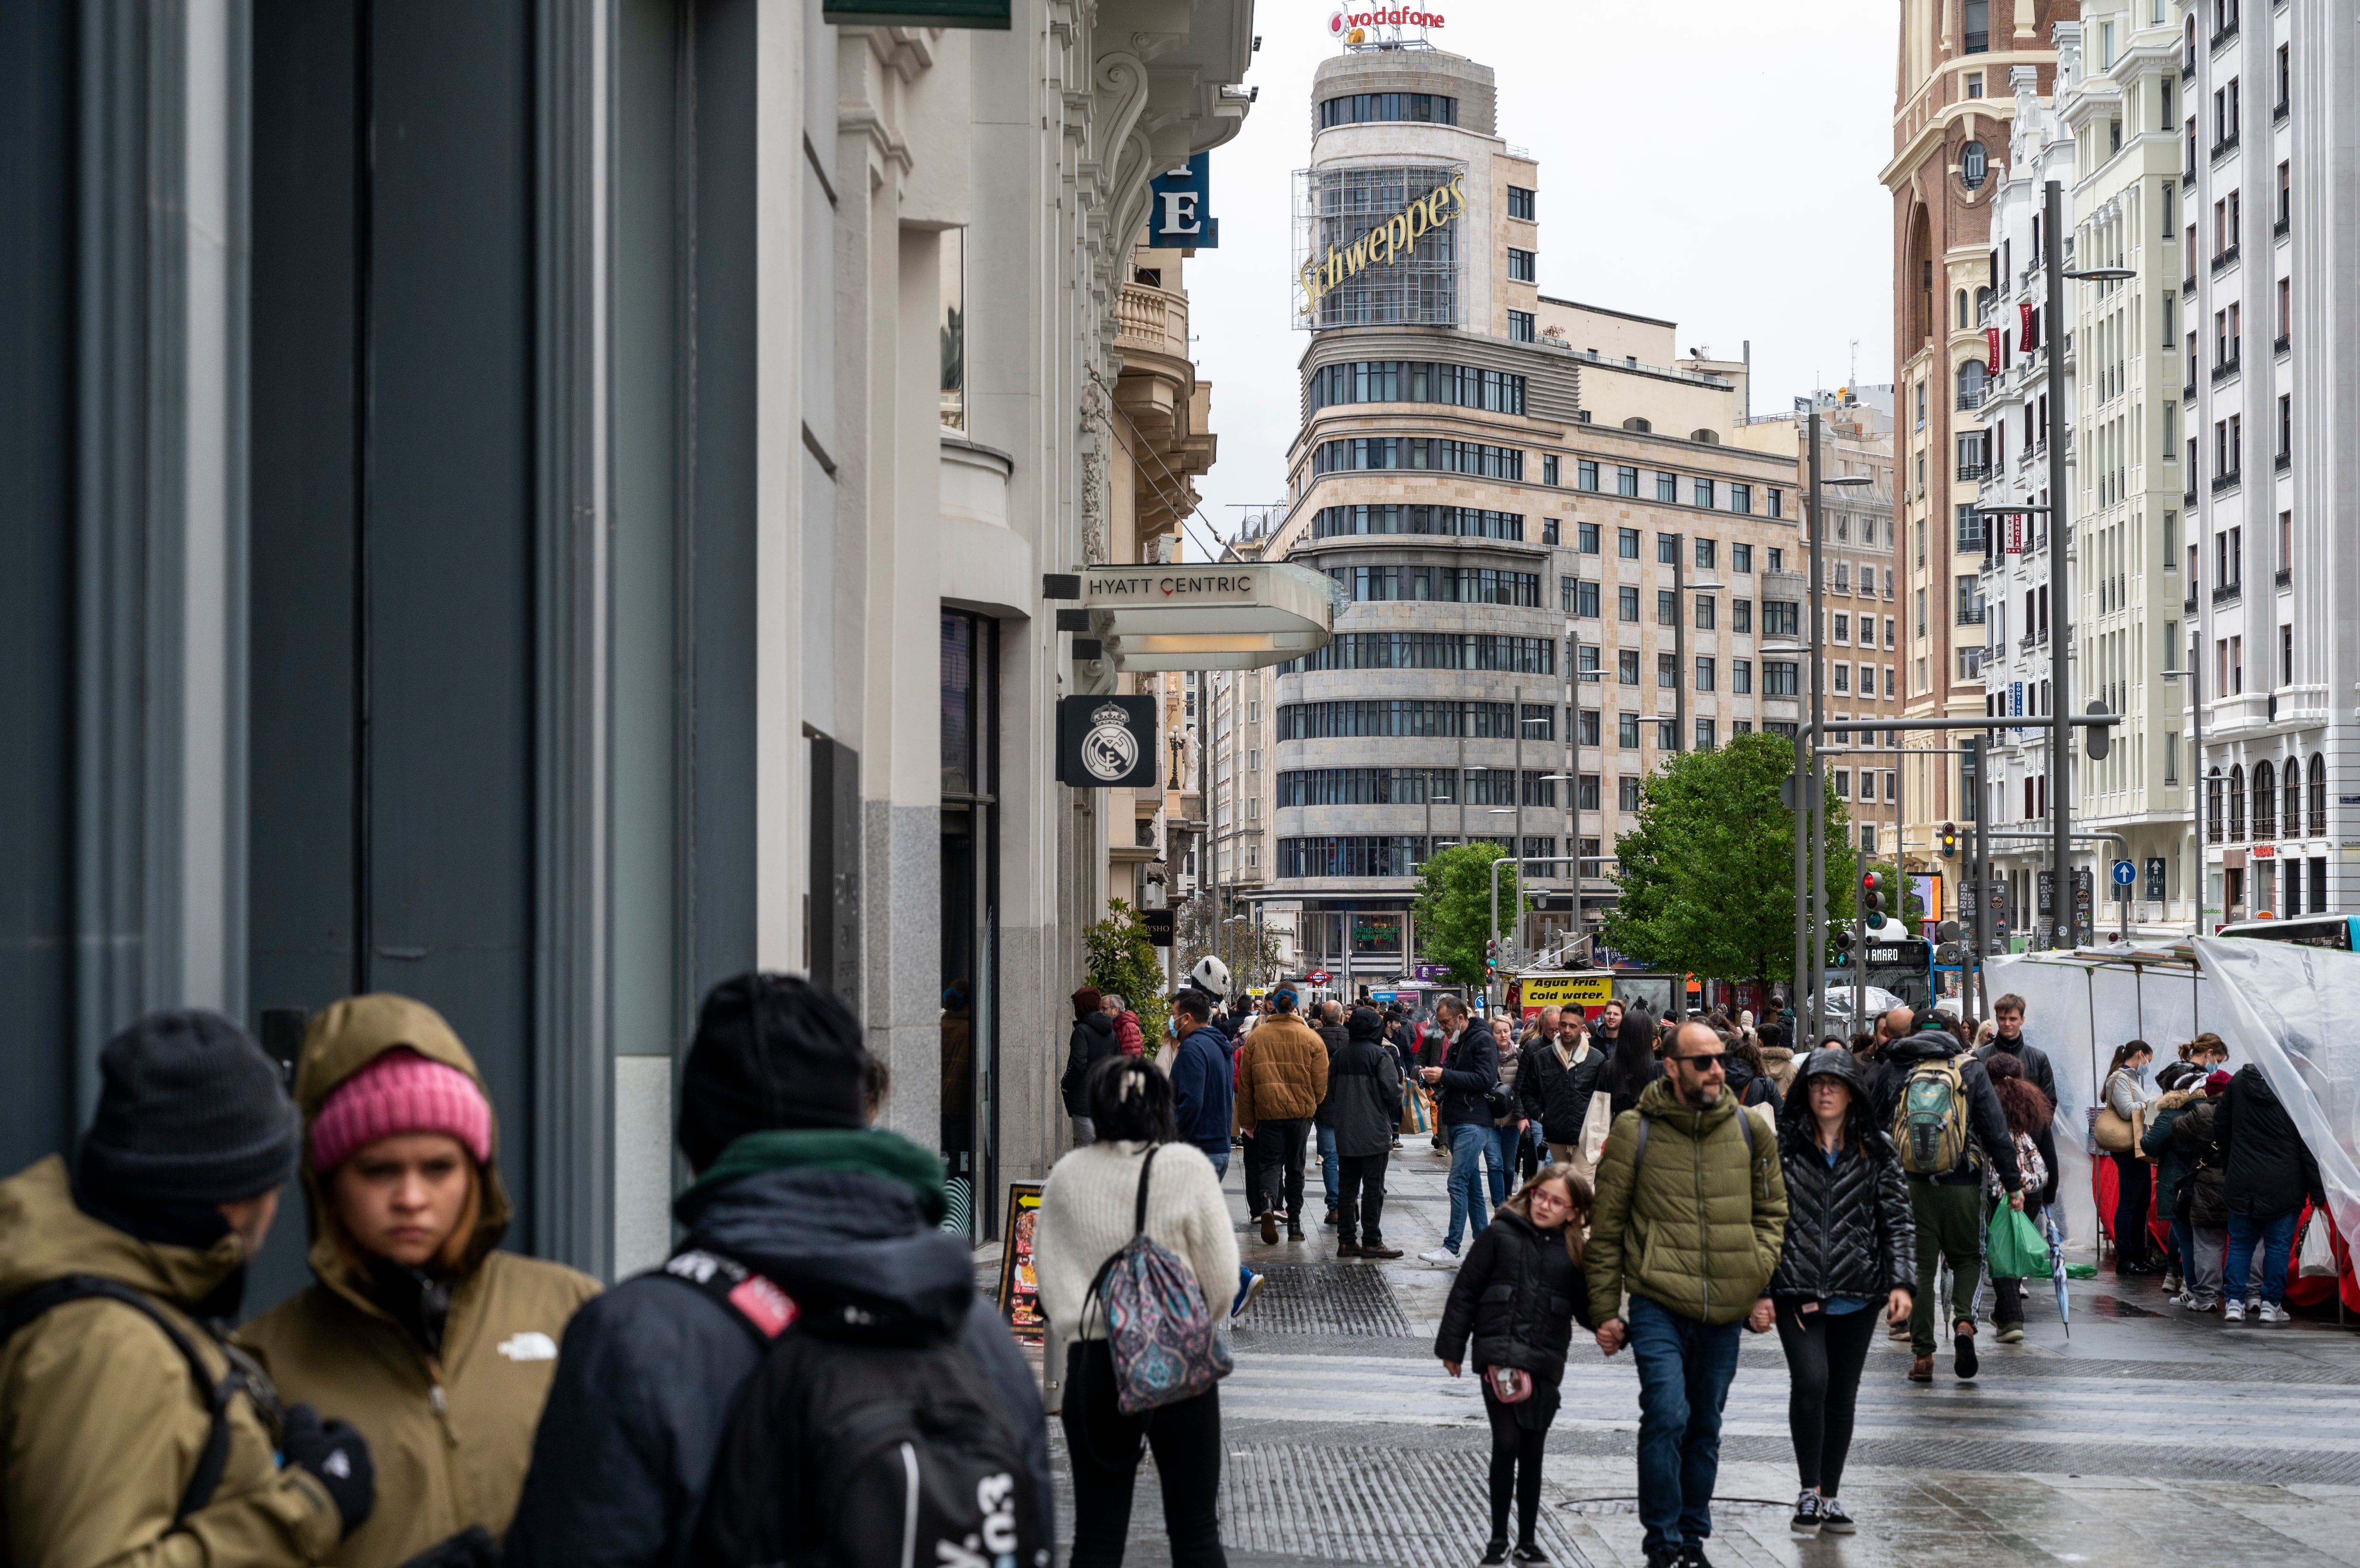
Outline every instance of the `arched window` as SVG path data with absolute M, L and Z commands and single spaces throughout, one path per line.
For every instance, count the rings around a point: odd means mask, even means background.
M 1622 422 L 1622 429 L 1642 433 L 1648 433 L 1652 431 L 1652 422 L 1644 417 L 1633 416 Z
M 2208 843 L 2219 843 L 2223 836 L 2223 779 L 2221 771 L 2217 766 L 2211 770 L 2205 783 L 2206 799 L 2205 805 L 2206 839 Z
M 2256 839 L 2265 839 L 2276 838 L 2276 774 L 2272 764 L 2267 760 L 2256 762 L 2253 775 L 2253 825 Z
M 1720 437 L 1716 432 L 1709 428 L 1699 428 L 1691 432 L 1689 439 L 1694 442 L 1706 444 L 1719 444 Z
M 1978 320 L 1988 307 L 1990 302 L 1992 291 L 1986 286 L 1979 286 L 1975 291 L 1975 307 Z
M 2284 831 L 2289 838 L 2302 835 L 2302 771 L 2300 758 L 2289 758 L 2283 769 Z
M 1969 300 L 1967 292 L 1963 288 L 1956 291 L 1955 300 L 1956 327 L 1961 330 L 1966 330 L 1970 326 L 1969 313 Z
M 2322 838 L 2327 832 L 2327 783 L 2323 754 L 2314 754 L 2309 768 L 2309 835 Z
M 1981 359 L 1968 359 L 1959 366 L 1956 378 L 1959 409 L 1972 410 L 1980 407 L 1985 392 L 1987 372 L 1984 361 Z
M 2228 838 L 2231 842 L 2243 842 L 2245 838 L 2245 777 L 2242 766 L 2233 766 L 2229 772 L 2227 791 L 2229 810 Z

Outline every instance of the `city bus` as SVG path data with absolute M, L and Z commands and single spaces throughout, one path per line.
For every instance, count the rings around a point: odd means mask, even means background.
M 1911 1007 L 1921 1009 L 1932 1006 L 1935 997 L 1932 960 L 1935 944 L 1921 938 L 1869 939 L 1863 952 L 1866 983 L 1891 992 Z M 1852 956 L 1844 955 L 1828 971 L 1828 989 L 1831 993 L 1852 989 Z
M 2279 941 L 2346 952 L 2360 951 L 2360 916 L 2334 914 L 2315 915 L 2236 922 L 2223 927 L 2218 934 L 2223 937 Z

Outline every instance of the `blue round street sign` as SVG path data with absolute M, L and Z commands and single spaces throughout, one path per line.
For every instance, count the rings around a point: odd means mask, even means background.
M 2136 869 L 2135 863 L 2128 860 L 2119 860 L 2112 863 L 2111 880 L 2116 886 L 2130 887 L 2136 880 Z

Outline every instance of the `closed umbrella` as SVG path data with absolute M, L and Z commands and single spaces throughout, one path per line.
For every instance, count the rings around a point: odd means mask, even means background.
M 2061 1234 L 2052 1214 L 2043 1212 L 2044 1228 L 2050 1252 L 2052 1280 L 2060 1320 L 2070 1340 L 2070 1316 L 2067 1267 L 2064 1256 Z

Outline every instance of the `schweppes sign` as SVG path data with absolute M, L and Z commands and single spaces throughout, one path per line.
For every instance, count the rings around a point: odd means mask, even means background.
M 1389 265 L 1412 253 L 1421 237 L 1464 215 L 1467 210 L 1462 173 L 1456 173 L 1422 196 L 1409 202 L 1403 210 L 1374 225 L 1346 247 L 1330 245 L 1324 258 L 1315 254 L 1297 275 L 1309 308 L 1315 310 L 1323 296 L 1368 268 Z

